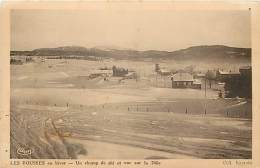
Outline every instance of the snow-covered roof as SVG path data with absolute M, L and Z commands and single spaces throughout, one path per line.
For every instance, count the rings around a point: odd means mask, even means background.
M 243 66 L 238 69 L 242 70 L 240 69 L 249 70 L 253 67 L 249 66 Z
M 112 70 L 103 70 L 95 69 L 97 70 L 92 70 L 91 73 L 94 74 L 108 74 L 112 73 Z
M 205 74 L 203 73 L 199 73 L 197 74 L 196 75 L 196 76 L 201 77 L 205 77 Z
M 198 85 L 203 83 L 199 80 L 198 79 L 194 79 L 193 84 L 198 84 Z
M 172 74 L 173 81 L 194 81 L 193 76 L 191 74 L 184 72 L 179 72 L 177 73 L 173 75 Z
M 165 69 L 160 69 L 160 72 L 163 73 L 169 73 L 171 72 Z
M 237 74 L 240 74 L 240 72 L 234 71 L 227 71 L 219 70 L 219 73 L 222 75 L 230 75 L 235 74 L 233 75 Z
M 130 76 L 134 75 L 135 72 L 129 72 L 129 73 L 124 76 Z

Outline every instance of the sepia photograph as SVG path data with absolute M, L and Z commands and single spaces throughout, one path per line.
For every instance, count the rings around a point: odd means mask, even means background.
M 251 8 L 240 10 L 141 10 L 141 8 L 119 8 L 115 10 L 109 8 L 105 10 L 39 9 L 10 9 L 10 159 L 17 159 L 202 159 L 252 159 L 252 76 L 251 41 Z

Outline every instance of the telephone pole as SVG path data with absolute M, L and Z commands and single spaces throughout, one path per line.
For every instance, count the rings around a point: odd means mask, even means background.
M 207 92 L 207 88 L 206 75 L 205 78 L 205 89 L 204 102 L 205 100 L 204 105 L 204 113 L 206 116 L 207 111 L 206 113 L 206 103 L 207 99 L 205 98 L 207 97 L 206 90 Z

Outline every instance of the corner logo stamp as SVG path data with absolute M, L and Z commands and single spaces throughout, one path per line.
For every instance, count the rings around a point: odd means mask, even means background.
M 17 154 L 25 156 L 31 155 L 34 151 L 34 150 L 27 146 L 22 144 L 18 144 L 17 147 L 17 152 L 16 150 Z

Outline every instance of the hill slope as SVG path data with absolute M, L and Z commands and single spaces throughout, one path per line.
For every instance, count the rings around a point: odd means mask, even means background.
M 201 61 L 201 60 L 208 61 L 251 61 L 251 48 L 239 48 L 231 47 L 220 45 L 212 45 L 210 46 L 196 46 L 171 52 L 167 51 L 163 51 L 153 50 L 142 51 L 127 49 L 116 49 L 110 48 L 109 50 L 98 47 L 91 48 L 87 48 L 78 46 L 68 46 L 53 48 L 43 48 L 37 49 L 30 51 L 11 51 L 11 55 L 18 55 L 41 56 L 66 56 L 70 55 L 81 56 L 87 56 L 85 57 L 91 56 L 108 58 L 121 59 L 141 60 L 146 59 L 160 59 L 167 60 L 171 59 L 180 61 L 184 60 Z

